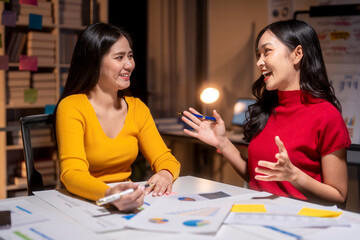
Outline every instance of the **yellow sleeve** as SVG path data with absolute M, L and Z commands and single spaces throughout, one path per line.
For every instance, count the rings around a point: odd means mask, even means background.
M 164 169 L 169 171 L 173 176 L 174 180 L 179 177 L 180 169 L 181 165 L 180 164 L 171 153 L 170 149 L 168 149 L 161 136 L 158 131 L 150 112 L 147 106 L 141 102 L 137 104 L 136 112 L 137 120 L 136 124 L 139 124 L 140 131 L 138 137 L 140 149 L 142 153 L 149 163 L 153 172 L 158 172 Z
M 59 103 L 56 114 L 56 132 L 60 165 L 61 176 L 60 177 L 63 184 L 64 184 L 68 191 L 79 196 L 92 200 L 96 200 L 104 196 L 105 192 L 108 187 L 105 183 L 92 176 L 89 171 L 89 163 L 87 160 L 84 147 L 84 136 L 86 128 L 85 121 L 86 112 L 83 112 L 81 101 L 79 102 L 70 101 L 65 98 Z

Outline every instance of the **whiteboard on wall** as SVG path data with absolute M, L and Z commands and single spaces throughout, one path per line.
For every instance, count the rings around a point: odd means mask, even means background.
M 296 12 L 294 18 L 305 21 L 315 29 L 319 38 L 329 79 L 342 106 L 342 114 L 350 135 L 352 143 L 351 149 L 360 150 L 360 5 L 340 5 L 338 6 L 329 6 L 311 7 L 309 11 Z

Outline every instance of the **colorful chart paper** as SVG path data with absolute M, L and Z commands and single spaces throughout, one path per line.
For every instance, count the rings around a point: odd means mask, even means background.
M 159 224 L 167 223 L 168 221 L 168 219 L 160 218 L 151 218 L 150 217 L 149 222 Z
M 183 222 L 184 225 L 190 227 L 200 227 L 208 225 L 211 222 L 204 220 L 191 220 Z
M 193 198 L 187 197 L 179 197 L 178 200 L 183 201 L 197 201 Z

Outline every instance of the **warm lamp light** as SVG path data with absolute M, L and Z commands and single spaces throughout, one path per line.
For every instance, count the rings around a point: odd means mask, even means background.
M 215 102 L 219 99 L 220 93 L 216 88 L 209 87 L 209 88 L 204 89 L 200 95 L 200 98 L 202 102 L 206 104 L 210 104 Z

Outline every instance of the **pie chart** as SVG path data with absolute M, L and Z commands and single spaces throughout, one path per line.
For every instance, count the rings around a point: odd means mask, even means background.
M 188 197 L 179 197 L 178 200 L 183 201 L 197 201 L 195 199 Z
M 169 221 L 167 219 L 161 218 L 150 218 L 149 221 L 153 223 L 160 224 L 166 223 Z
M 189 220 L 182 223 L 186 226 L 193 227 L 199 227 L 208 225 L 211 222 L 204 220 Z

